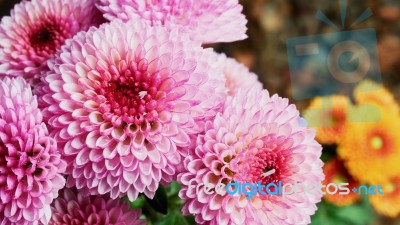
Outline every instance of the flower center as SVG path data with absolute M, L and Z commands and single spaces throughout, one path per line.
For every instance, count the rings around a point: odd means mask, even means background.
M 331 125 L 334 126 L 340 121 L 340 119 L 335 117 L 333 114 L 331 121 Z
M 54 34 L 54 33 L 47 28 L 45 27 L 44 26 L 41 30 L 37 31 L 35 35 L 33 35 L 32 40 L 33 44 L 42 44 L 47 43 L 52 41 Z
M 338 174 L 334 176 L 332 180 L 335 184 L 347 183 L 348 181 L 348 179 L 344 176 L 340 174 Z
M 396 185 L 392 183 L 388 185 L 385 187 L 385 188 L 384 192 L 389 194 L 390 193 L 394 192 L 396 189 Z
M 121 116 L 124 122 L 139 124 L 145 120 L 149 122 L 156 120 L 158 116 L 157 110 L 157 106 L 160 101 L 159 96 L 157 96 L 157 91 L 159 83 L 160 83 L 157 75 L 142 71 L 135 71 L 128 69 L 125 71 L 119 72 L 115 72 L 110 81 L 103 81 L 98 93 L 106 97 L 107 102 L 103 107 L 103 112 L 110 112 L 117 116 Z
M 60 46 L 64 44 L 65 40 L 69 38 L 68 34 L 59 24 L 52 20 L 48 19 L 48 21 L 44 21 L 43 23 L 39 25 L 37 29 L 35 29 L 31 32 L 29 37 L 30 43 L 33 48 L 37 54 L 46 55 L 53 55 Z
M 383 141 L 382 138 L 378 136 L 374 136 L 371 140 L 370 143 L 371 147 L 375 150 L 379 150 L 382 149 L 383 145 Z
M 251 182 L 257 183 L 259 180 L 263 184 L 267 184 L 273 182 L 278 184 L 280 176 L 281 173 L 280 166 L 282 159 L 278 157 L 278 155 L 274 152 L 262 149 L 256 154 L 256 155 L 252 164 L 249 169 L 248 173 L 251 180 Z

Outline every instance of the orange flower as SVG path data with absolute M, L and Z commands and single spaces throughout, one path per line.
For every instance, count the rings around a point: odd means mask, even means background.
M 338 147 L 338 154 L 345 162 L 346 167 L 349 171 L 351 175 L 361 182 L 376 184 L 385 183 L 393 177 L 400 174 L 400 138 L 400 119 L 399 115 L 389 111 L 383 111 L 379 122 L 370 122 L 348 123 L 343 138 Z
M 338 142 L 342 137 L 348 118 L 347 112 L 352 106 L 350 100 L 344 96 L 336 95 L 334 96 L 322 97 L 318 97 L 313 99 L 310 105 L 303 113 L 304 117 L 309 123 L 309 125 L 317 130 L 316 138 L 320 143 L 325 144 L 333 144 Z
M 383 186 L 382 190 L 383 194 L 370 195 L 369 198 L 372 205 L 378 213 L 392 218 L 396 217 L 400 215 L 400 177 L 395 177 L 397 178 L 392 179 L 392 181 Z
M 389 110 L 398 113 L 399 111 L 399 107 L 394 97 L 387 89 L 380 85 L 370 80 L 366 80 L 359 83 L 354 90 L 354 95 L 355 99 L 358 104 L 370 104 L 378 106 L 384 108 L 385 110 Z
M 331 183 L 339 184 L 340 183 L 349 183 L 348 187 L 351 191 L 354 187 L 359 187 L 359 183 L 355 180 L 350 175 L 345 168 L 342 162 L 337 159 L 333 159 L 324 165 L 323 170 L 325 175 L 325 179 L 322 183 L 326 186 Z M 346 195 L 340 195 L 338 191 L 336 194 L 331 194 L 327 193 L 324 196 L 325 201 L 334 204 L 338 206 L 343 206 L 350 205 L 354 203 L 360 199 L 360 196 L 356 193 L 350 191 L 350 193 Z

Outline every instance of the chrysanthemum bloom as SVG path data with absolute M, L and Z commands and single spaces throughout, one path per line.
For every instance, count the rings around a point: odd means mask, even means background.
M 379 107 L 383 110 L 389 110 L 398 113 L 399 111 L 399 107 L 394 97 L 387 89 L 380 85 L 370 80 L 365 80 L 356 86 L 354 90 L 354 95 L 355 99 L 358 104 L 370 104 L 375 105 Z
M 52 135 L 57 139 L 63 155 L 67 159 L 68 186 L 76 185 L 78 189 L 88 190 L 92 194 L 110 193 L 112 199 L 127 194 L 131 202 L 143 191 L 149 198 L 153 196 L 160 182 L 169 183 L 175 173 L 175 167 L 182 162 L 181 151 L 186 150 L 190 143 L 189 136 L 201 131 L 198 126 L 213 117 L 222 106 L 227 94 L 221 69 L 211 70 L 214 59 L 211 52 L 200 47 L 200 43 L 194 43 L 184 34 L 173 31 L 168 31 L 163 27 L 151 27 L 145 23 L 133 21 L 125 24 L 116 22 L 80 33 L 67 43 L 57 55 L 50 72 L 45 79 L 48 92 L 41 100 L 48 104 L 44 112 L 52 129 Z
M 232 96 L 241 88 L 245 93 L 251 90 L 251 89 L 255 89 L 262 90 L 262 84 L 258 81 L 258 77 L 255 73 L 250 72 L 248 68 L 234 59 L 233 58 L 229 58 L 224 54 L 214 53 L 218 55 L 218 61 L 223 68 L 226 81 L 225 85 L 228 90 L 229 95 Z
M 370 196 L 369 194 L 369 198 L 371 203 L 374 208 L 379 214 L 393 218 L 394 218 L 400 215 L 400 178 L 396 177 L 382 187 L 382 190 L 383 194 L 379 194 L 377 189 L 374 191 L 378 193 Z
M 51 206 L 50 205 L 46 205 L 43 210 L 45 211 L 43 216 L 41 218 L 39 222 L 39 225 L 48 225 L 49 221 L 50 221 L 52 214 Z
M 319 142 L 323 144 L 334 144 L 338 142 L 342 137 L 348 121 L 348 113 L 351 109 L 352 105 L 350 101 L 347 97 L 338 95 L 322 97 L 317 97 L 312 100 L 309 107 L 303 112 L 304 117 L 309 123 L 310 127 L 314 128 L 318 131 L 316 137 Z
M 400 125 L 400 116 L 397 114 L 390 111 L 382 111 L 380 122 L 349 123 L 343 135 L 343 139 L 338 147 L 338 155 L 344 160 L 346 167 L 354 178 L 361 182 L 365 182 L 375 185 L 386 182 L 392 177 L 400 174 L 400 165 L 398 160 L 400 155 L 400 133 L 399 129 Z M 361 111 L 358 115 L 361 117 L 366 113 Z
M 32 96 L 31 90 L 28 84 L 21 78 L 10 79 L 5 77 L 0 83 L 0 224 L 38 224 L 38 221 L 47 215 L 49 206 L 53 200 L 57 195 L 58 190 L 62 188 L 65 184 L 65 179 L 60 174 L 64 172 L 66 166 L 57 149 L 56 141 L 48 136 L 48 132 L 46 127 L 42 121 L 42 116 L 37 106 L 36 97 Z
M 234 59 L 233 58 L 229 58 L 224 54 L 220 54 L 215 52 L 208 57 L 215 57 L 209 60 L 211 61 L 215 61 L 215 69 L 221 69 L 222 67 L 223 73 L 220 75 L 224 76 L 225 82 L 225 87 L 227 88 L 229 96 L 232 96 L 240 89 L 245 92 L 247 92 L 253 89 L 258 90 L 262 90 L 262 83 L 258 81 L 258 77 L 255 73 L 250 72 L 248 68 Z M 191 145 L 188 149 L 189 149 L 189 154 L 193 154 L 196 146 L 195 142 L 193 141 Z M 197 138 L 197 134 L 195 135 L 191 135 L 190 138 L 194 140 Z M 183 168 L 183 164 L 179 169 Z
M 130 208 L 129 202 L 123 202 L 119 199 L 112 200 L 108 195 L 101 196 L 99 195 L 85 196 L 74 188 L 70 189 L 66 188 L 60 192 L 60 196 L 52 203 L 52 217 L 48 225 L 81 225 L 85 224 L 108 225 L 146 225 L 145 221 L 138 219 L 141 213 L 140 209 L 132 210 Z
M 203 43 L 230 42 L 244 39 L 247 37 L 245 33 L 247 29 L 246 26 L 247 21 L 245 17 L 241 12 L 243 7 L 239 4 L 238 0 L 184 0 L 163 0 L 143 1 L 121 0 L 98 0 L 98 8 L 104 13 L 104 17 L 110 20 L 120 19 L 126 22 L 131 19 L 138 20 L 144 20 L 153 25 L 163 25 L 169 27 L 178 27 L 183 30 L 190 30 L 192 38 L 199 40 Z
M 288 100 L 275 96 L 269 97 L 268 91 L 254 90 L 246 93 L 239 90 L 233 98 L 229 97 L 226 103 L 223 113 L 217 115 L 213 122 L 207 121 L 205 134 L 198 136 L 195 154 L 188 156 L 184 161 L 186 171 L 178 175 L 178 181 L 184 186 L 178 195 L 187 202 L 183 205 L 183 214 L 193 214 L 197 223 L 203 224 L 310 224 L 310 217 L 316 210 L 316 204 L 323 197 L 318 188 L 310 188 L 311 193 L 301 193 L 297 192 L 286 196 L 278 195 L 262 195 L 258 193 L 248 200 L 245 195 L 229 195 L 217 188 L 217 193 L 212 189 L 210 194 L 205 193 L 204 184 L 227 184 L 234 181 L 241 183 L 260 183 L 265 185 L 273 182 L 293 185 L 299 182 L 320 185 L 324 177 L 322 170 L 323 163 L 319 158 L 321 154 L 321 147 L 314 139 L 315 131 L 305 128 L 299 124 L 300 119 L 299 114 L 294 105 L 288 105 Z M 273 171 L 273 175 L 265 176 L 267 172 Z
M 64 44 L 65 40 L 70 38 L 80 31 L 86 30 L 91 26 L 100 24 L 101 18 L 101 14 L 94 5 L 94 0 L 34 0 L 30 1 L 25 1 L 15 5 L 10 16 L 3 17 L 0 24 L 0 74 L 12 76 L 23 76 L 28 79 L 39 74 L 45 65 L 47 60 L 54 55 L 57 49 Z
M 358 188 L 359 184 L 354 178 L 350 176 L 350 175 L 344 166 L 343 162 L 337 159 L 332 159 L 324 165 L 323 170 L 325 175 L 325 179 L 322 184 L 330 190 L 324 190 L 325 193 L 324 198 L 327 202 L 340 206 L 350 205 L 354 203 L 360 199 L 360 195 L 351 191 L 349 194 L 342 195 L 337 192 L 334 194 L 330 194 L 334 189 L 328 185 L 331 183 L 338 185 L 342 183 L 346 183 L 350 184 L 347 187 L 351 190 L 355 187 Z

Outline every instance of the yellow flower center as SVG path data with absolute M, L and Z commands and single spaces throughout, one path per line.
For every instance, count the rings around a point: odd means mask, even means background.
M 390 184 L 386 186 L 384 190 L 384 193 L 391 193 L 395 191 L 396 187 L 394 184 Z
M 335 116 L 332 116 L 331 123 L 332 126 L 335 126 L 339 121 L 339 119 L 334 117 Z
M 375 150 L 380 150 L 383 146 L 383 142 L 382 138 L 378 136 L 374 136 L 371 140 L 370 143 L 371 147 Z
M 340 174 L 338 174 L 334 176 L 332 180 L 335 184 L 345 183 L 347 182 L 347 178 Z

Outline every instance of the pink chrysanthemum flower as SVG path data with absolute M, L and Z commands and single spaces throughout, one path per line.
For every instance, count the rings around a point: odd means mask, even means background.
M 123 202 L 119 199 L 113 200 L 106 195 L 104 196 L 94 195 L 86 197 L 74 188 L 70 189 L 66 188 L 60 192 L 60 196 L 52 203 L 52 217 L 48 225 L 82 225 L 86 224 L 107 225 L 145 225 L 145 221 L 139 219 L 141 212 L 139 209 L 131 210 L 128 202 Z
M 80 31 L 87 30 L 90 26 L 97 25 L 102 21 L 101 14 L 94 5 L 94 0 L 33 0 L 18 3 L 11 12 L 11 16 L 3 17 L 0 24 L 0 74 L 12 76 L 23 76 L 28 79 L 38 75 L 42 69 L 46 66 L 46 61 L 54 55 L 57 49 L 64 44 L 65 40 L 70 38 Z
M 131 201 L 136 199 L 139 193 L 143 193 L 152 198 L 160 182 L 167 183 L 171 181 L 177 166 L 182 161 L 181 156 L 191 141 L 189 136 L 200 132 L 199 124 L 213 117 L 222 106 L 227 94 L 224 85 L 222 70 L 212 69 L 214 61 L 211 50 L 204 50 L 199 43 L 192 43 L 184 34 L 173 31 L 168 31 L 163 27 L 151 27 L 145 23 L 133 21 L 125 24 L 116 21 L 77 35 L 65 45 L 55 58 L 50 72 L 45 79 L 46 86 L 41 89 L 48 92 L 41 99 L 46 106 L 44 113 L 52 130 L 52 135 L 57 139 L 63 155 L 67 159 L 68 186 L 76 185 L 78 189 L 88 190 L 92 194 L 101 194 L 108 193 L 114 199 L 126 193 Z
M 215 53 L 218 55 L 218 60 L 223 69 L 226 80 L 225 86 L 228 90 L 230 96 L 232 96 L 241 88 L 245 93 L 253 89 L 262 90 L 262 84 L 258 81 L 258 77 L 255 73 L 250 72 L 248 68 L 234 59 L 233 58 L 229 58 L 224 54 L 219 54 Z
M 300 182 L 321 184 L 324 177 L 322 171 L 323 162 L 319 159 L 322 148 L 314 139 L 315 131 L 308 129 L 301 125 L 301 119 L 294 105 L 288 105 L 288 100 L 275 96 L 269 97 L 267 91 L 254 90 L 246 93 L 239 90 L 235 96 L 228 98 L 223 113 L 217 115 L 214 121 L 206 123 L 205 134 L 198 136 L 195 154 L 188 156 L 184 161 L 186 171 L 178 175 L 178 181 L 184 186 L 179 194 L 182 199 L 186 200 L 183 209 L 184 214 L 193 214 L 198 224 L 305 224 L 310 223 L 310 217 L 317 209 L 316 204 L 322 197 L 317 188 L 313 189 L 315 193 L 295 193 L 285 196 L 279 195 L 262 195 L 258 193 L 248 200 L 245 195 L 230 195 L 219 187 L 205 190 L 210 194 L 205 193 L 204 184 L 223 185 L 236 181 L 243 184 L 247 182 L 253 184 L 259 182 L 264 185 L 280 181 L 284 184 L 293 184 Z M 266 177 L 265 172 L 274 172 Z
M 258 90 L 262 90 L 262 84 L 258 80 L 257 75 L 249 71 L 247 67 L 232 58 L 228 58 L 225 54 L 219 54 L 213 51 L 213 54 L 209 56 L 211 60 L 215 62 L 215 69 L 221 69 L 224 71 L 220 75 L 224 77 L 225 81 L 225 87 L 227 88 L 229 96 L 232 96 L 240 89 L 245 92 L 248 92 L 253 89 Z M 189 154 L 193 154 L 196 147 L 196 143 L 197 133 L 195 135 L 191 135 L 192 142 L 188 152 L 183 156 L 185 157 Z M 182 163 L 179 167 L 178 172 L 180 172 L 184 169 Z M 204 123 L 199 126 L 203 128 L 200 133 L 204 131 Z
M 0 224 L 24 224 L 28 225 L 37 224 L 42 217 L 47 217 L 49 212 L 49 206 L 61 188 L 65 185 L 65 179 L 60 174 L 64 172 L 66 166 L 57 149 L 56 141 L 48 136 L 48 132 L 46 127 L 42 121 L 42 116 L 40 111 L 37 106 L 36 97 L 32 96 L 31 90 L 28 84 L 21 78 L 11 79 L 7 77 L 0 81 Z
M 163 0 L 143 1 L 121 0 L 98 0 L 98 8 L 104 13 L 104 17 L 110 20 L 120 19 L 126 22 L 131 19 L 138 20 L 145 20 L 149 22 L 153 25 L 163 25 L 169 27 L 179 27 L 184 30 L 190 30 L 192 38 L 199 40 L 203 43 L 230 42 L 244 39 L 247 37 L 245 33 L 247 29 L 246 26 L 247 21 L 245 17 L 241 12 L 243 7 L 239 4 L 238 0 L 184 0 Z

